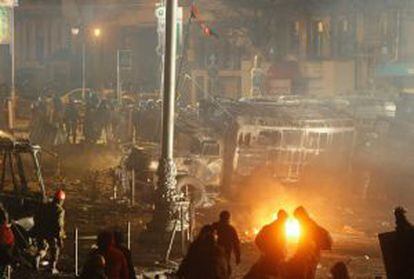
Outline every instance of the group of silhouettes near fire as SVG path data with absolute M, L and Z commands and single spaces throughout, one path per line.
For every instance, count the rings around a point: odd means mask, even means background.
M 286 211 L 280 210 L 275 221 L 263 227 L 256 237 L 255 242 L 261 255 L 258 261 L 253 265 L 244 278 L 249 279 L 269 278 L 308 279 L 315 278 L 316 268 L 319 262 L 322 250 L 330 250 L 333 243 L 328 232 L 314 221 L 303 207 L 299 207 L 294 211 L 294 216 L 301 225 L 301 233 L 295 254 L 288 261 L 287 248 L 288 242 L 285 227 L 289 217 Z M 181 265 L 177 274 L 179 278 L 188 279 L 202 279 L 213 278 L 220 279 L 230 278 L 232 272 L 230 263 L 232 252 L 235 256 L 236 264 L 239 264 L 241 260 L 239 239 L 235 229 L 230 223 L 230 212 L 223 211 L 218 222 L 211 225 L 204 226 L 197 237 L 191 245 L 186 256 Z M 341 263 L 331 273 L 345 274 L 345 277 L 336 278 L 347 278 L 347 269 L 341 270 Z
M 289 240 L 285 230 L 289 217 L 285 210 L 280 210 L 277 215 L 277 219 L 263 227 L 256 236 L 255 243 L 260 252 L 259 258 L 244 276 L 245 279 L 263 279 L 267 278 L 296 279 L 311 279 L 315 278 L 322 251 L 332 249 L 332 240 L 329 232 L 314 221 L 303 207 L 298 207 L 294 212 L 294 218 L 300 223 L 300 235 L 295 244 L 294 253 L 288 253 Z M 236 265 L 241 264 L 241 256 L 240 241 L 236 230 L 231 224 L 231 214 L 227 211 L 222 211 L 217 222 L 203 227 L 198 235 L 189 247 L 187 254 L 181 263 L 177 272 L 171 275 L 172 278 L 187 279 L 224 279 L 231 278 L 232 272 L 232 259 L 234 255 Z M 93 248 L 84 264 L 80 278 L 91 279 L 125 279 L 136 278 L 130 250 L 123 245 L 123 236 L 120 230 L 113 229 L 103 231 L 98 235 L 96 248 Z M 392 276 L 387 278 L 410 279 L 414 278 L 414 228 L 405 215 L 406 211 L 399 206 L 394 212 L 396 227 L 395 231 L 391 233 L 395 239 Z M 15 244 L 15 236 L 6 210 L 0 206 L 0 278 L 6 278 L 6 267 L 13 264 L 13 248 Z M 350 279 L 347 268 L 344 262 L 338 262 L 330 270 L 331 278 L 338 279 Z M 58 191 L 55 196 L 54 203 L 60 205 L 64 199 L 63 192 Z M 56 239 L 60 238 L 60 231 L 56 231 Z M 58 259 L 52 258 L 53 268 Z M 64 225 L 55 225 L 60 228 Z

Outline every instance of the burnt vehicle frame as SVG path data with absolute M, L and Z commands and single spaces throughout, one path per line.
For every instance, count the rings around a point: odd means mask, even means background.
M 0 181 L 0 201 L 8 211 L 11 217 L 15 220 L 26 217 L 31 217 L 35 215 L 38 209 L 47 199 L 45 183 L 43 178 L 40 160 L 40 154 L 41 150 L 40 146 L 31 144 L 30 141 L 22 139 L 15 139 L 11 137 L 0 137 L 0 154 L 1 158 Z M 27 174 L 29 170 L 34 171 L 35 181 L 31 181 Z M 9 175 L 9 180 L 6 179 Z

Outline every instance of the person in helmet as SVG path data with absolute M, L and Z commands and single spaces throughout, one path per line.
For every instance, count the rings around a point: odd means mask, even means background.
M 45 257 L 48 251 L 50 251 L 51 261 L 51 272 L 55 274 L 59 273 L 57 266 L 61 250 L 63 247 L 63 242 L 66 237 L 64 227 L 65 212 L 63 205 L 66 198 L 65 192 L 62 190 L 58 190 L 54 195 L 52 201 L 45 203 L 39 211 L 35 219 L 34 233 L 39 246 L 39 250 L 36 259 L 36 268 L 39 269 L 41 260 Z

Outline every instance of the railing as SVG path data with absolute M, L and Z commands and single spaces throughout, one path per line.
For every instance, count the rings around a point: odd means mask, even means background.
M 123 170 L 122 177 L 120 178 L 120 182 L 121 184 L 126 183 L 128 186 L 122 188 L 129 188 L 129 198 L 130 206 L 135 206 L 136 186 L 136 175 L 134 170 L 130 171 L 131 170 Z M 112 188 L 112 196 L 111 198 L 116 201 L 119 197 L 119 188 L 117 183 L 115 183 Z M 127 181 L 122 181 L 125 179 Z
M 192 233 L 194 226 L 194 220 L 193 209 L 190 202 L 186 201 L 182 201 L 178 203 L 178 217 L 175 221 L 174 227 L 171 233 L 169 240 L 168 246 L 164 258 L 165 262 L 169 262 L 170 255 L 173 247 L 177 232 L 181 232 L 180 241 L 180 245 L 181 255 L 185 256 L 187 248 L 187 244 L 192 240 Z

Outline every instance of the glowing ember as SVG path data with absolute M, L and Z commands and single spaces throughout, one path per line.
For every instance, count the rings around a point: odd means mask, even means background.
M 287 220 L 285 227 L 285 232 L 289 240 L 297 241 L 299 239 L 300 235 L 300 226 L 299 222 L 295 219 L 293 218 L 291 218 Z

